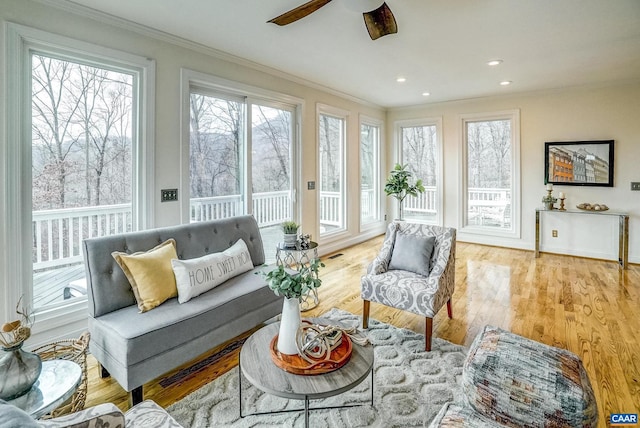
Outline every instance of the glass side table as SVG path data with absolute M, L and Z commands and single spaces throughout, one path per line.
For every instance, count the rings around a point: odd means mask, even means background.
M 74 362 L 67 360 L 50 360 L 42 362 L 42 370 L 38 379 L 31 389 L 25 394 L 7 402 L 10 404 L 20 408 L 26 412 L 35 419 L 39 418 L 53 410 L 70 398 L 79 384 L 81 380 L 82 371 L 80 366 Z
M 317 250 L 318 246 L 317 242 L 310 241 L 307 248 L 302 248 L 298 243 L 295 247 L 285 246 L 284 242 L 276 245 L 276 264 L 298 270 L 303 266 L 310 264 L 311 260 L 318 258 L 318 254 Z M 318 305 L 319 301 L 317 290 L 314 289 L 306 295 L 301 297 L 300 307 L 301 311 L 307 311 L 314 308 Z

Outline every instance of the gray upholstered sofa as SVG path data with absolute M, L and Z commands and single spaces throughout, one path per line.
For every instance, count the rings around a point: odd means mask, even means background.
M 91 337 L 90 350 L 100 364 L 103 376 L 112 375 L 126 391 L 130 391 L 130 402 L 133 406 L 143 400 L 142 385 L 279 314 L 282 308 L 282 298 L 274 295 L 261 275 L 254 274 L 264 266 L 265 258 L 261 235 L 255 219 L 251 216 L 241 216 L 225 219 L 142 231 L 85 240 L 83 246 L 87 283 L 89 322 Z M 178 259 L 191 259 L 226 250 L 240 238 L 244 240 L 250 253 L 254 268 L 237 276 L 181 305 L 175 297 L 147 312 L 140 312 L 129 281 L 112 256 L 113 251 L 131 253 L 148 250 L 171 238 L 175 239 Z

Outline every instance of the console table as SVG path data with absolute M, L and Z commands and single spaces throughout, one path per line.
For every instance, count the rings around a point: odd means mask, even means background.
M 622 269 L 628 269 L 628 263 L 629 229 L 629 215 L 626 213 L 606 211 L 591 211 L 570 209 L 562 211 L 556 209 L 552 210 L 536 209 L 535 232 L 535 258 L 539 257 L 540 235 L 540 213 L 546 211 L 562 214 L 566 213 L 602 216 L 615 216 L 619 218 L 618 254 L 618 263 Z

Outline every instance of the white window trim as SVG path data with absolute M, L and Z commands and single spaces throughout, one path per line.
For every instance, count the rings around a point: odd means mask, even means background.
M 186 68 L 181 68 L 180 79 L 181 96 L 180 111 L 180 133 L 181 137 L 180 188 L 182 194 L 186 196 L 181 201 L 181 223 L 189 223 L 190 185 L 189 176 L 190 138 L 190 96 L 192 87 L 211 92 L 212 96 L 233 96 L 244 99 L 248 107 L 247 114 L 250 118 L 251 104 L 255 103 L 290 110 L 294 113 L 294 125 L 292 147 L 292 184 L 293 220 L 298 221 L 301 217 L 301 208 L 297 196 L 302 179 L 300 169 L 301 161 L 301 146 L 300 126 L 304 108 L 304 99 L 237 82 Z M 250 171 L 245 171 L 245 194 L 251 184 Z M 245 201 L 245 212 L 251 212 L 250 201 Z M 245 154 L 247 162 L 251 162 L 250 156 L 245 143 Z M 244 137 L 249 138 L 250 134 Z
M 443 123 L 442 117 L 435 117 L 431 118 L 427 118 L 400 120 L 394 122 L 394 134 L 395 138 L 394 145 L 394 155 L 393 164 L 400 163 L 402 156 L 402 128 L 422 126 L 436 126 L 436 139 L 438 160 L 436 164 L 437 169 L 436 173 L 437 179 L 437 213 L 435 222 L 424 222 L 428 224 L 434 224 L 440 226 L 444 226 L 444 171 L 443 164 L 444 160 L 443 139 L 442 135 L 443 131 L 442 123 Z M 391 201 L 393 212 L 397 214 L 398 202 L 394 197 L 388 197 Z M 394 167 L 391 164 L 390 170 Z
M 357 215 L 359 227 L 359 232 L 364 233 L 369 232 L 373 230 L 384 231 L 385 225 L 385 201 L 386 195 L 384 192 L 384 185 L 386 177 L 385 172 L 385 159 L 383 147 L 385 147 L 384 142 L 385 129 L 383 121 L 379 119 L 360 114 L 359 118 L 358 133 L 359 137 L 358 154 L 358 189 L 362 175 L 362 166 L 360 162 L 361 157 L 360 154 L 362 143 L 362 138 L 360 132 L 363 125 L 376 126 L 379 130 L 379 134 L 377 151 L 378 159 L 378 196 L 379 200 L 378 207 L 378 221 L 371 222 L 363 225 L 361 222 L 361 214 L 360 212 L 361 202 L 358 206 Z
M 483 113 L 463 114 L 459 116 L 460 136 L 460 157 L 459 164 L 462 175 L 459 191 L 459 206 L 461 211 L 458 217 L 459 221 L 458 228 L 461 233 L 470 235 L 498 237 L 498 239 L 502 238 L 521 239 L 521 193 L 520 134 L 520 109 Z M 502 229 L 467 225 L 468 207 L 467 189 L 468 185 L 467 154 L 467 143 L 466 124 L 470 122 L 489 121 L 494 120 L 511 120 L 511 137 L 512 151 L 511 155 L 512 169 L 512 193 L 511 197 L 512 225 L 511 230 L 500 230 Z
M 0 261 L 0 268 L 3 272 L 2 285 L 4 292 L 4 304 L 0 308 L 0 318 L 9 319 L 15 311 L 15 304 L 23 294 L 29 303 L 32 299 L 31 226 L 31 145 L 24 142 L 31 134 L 31 79 L 24 77 L 30 74 L 30 55 L 32 51 L 68 56 L 90 63 L 107 64 L 115 70 L 119 68 L 128 73 L 135 72 L 139 80 L 138 92 L 133 94 L 140 108 L 136 113 L 138 120 L 133 123 L 133 133 L 138 135 L 139 149 L 134 148 L 133 156 L 136 174 L 133 179 L 132 204 L 137 215 L 134 220 L 138 229 L 153 227 L 154 149 L 155 61 L 150 59 L 17 24 L 6 22 L 3 30 L 6 36 L 5 55 L 5 130 L 0 149 L 3 155 L 2 174 L 5 193 L 1 203 L 2 211 L 6 216 L 2 229 L 1 241 L 4 248 L 12 248 L 16 251 L 6 251 Z M 52 337 L 68 337 L 86 329 L 87 303 L 84 299 L 37 312 L 30 342 L 36 344 L 50 341 Z
M 321 189 L 320 184 L 320 178 L 318 174 L 317 199 L 316 206 L 318 210 L 318 217 L 316 234 L 319 244 L 326 245 L 331 242 L 341 239 L 349 235 L 349 215 L 351 205 L 347 193 L 347 184 L 348 178 L 346 172 L 346 160 L 348 155 L 347 150 L 349 146 L 348 132 L 351 113 L 349 111 L 321 103 L 316 103 L 316 146 L 315 151 L 317 158 L 317 163 L 316 167 L 319 175 L 321 169 L 320 164 L 321 160 L 319 155 L 320 139 L 320 122 L 319 117 L 321 114 L 334 117 L 344 121 L 343 132 L 344 138 L 341 149 L 341 158 L 340 162 L 342 182 L 340 191 L 344 199 L 344 203 L 342 209 L 343 223 L 342 228 L 320 235 L 320 218 L 319 214 Z

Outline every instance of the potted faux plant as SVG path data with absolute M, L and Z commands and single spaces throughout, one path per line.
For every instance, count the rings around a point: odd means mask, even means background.
M 280 265 L 264 275 L 270 289 L 277 295 L 284 296 L 282 315 L 278 339 L 277 348 L 282 354 L 293 355 L 298 353 L 296 342 L 296 334 L 301 322 L 300 311 L 300 297 L 321 286 L 321 281 L 318 276 L 319 268 L 326 266 L 317 258 L 313 258 L 308 265 L 303 265 L 299 271 L 293 271 Z
M 414 184 L 410 184 L 410 180 L 412 177 L 412 173 L 406 169 L 407 165 L 396 164 L 393 170 L 391 171 L 386 183 L 384 190 L 388 196 L 392 196 L 398 200 L 399 208 L 399 220 L 403 220 L 403 201 L 408 195 L 415 196 L 424 192 L 425 190 L 421 179 L 417 179 Z
M 300 226 L 299 224 L 294 221 L 284 221 L 281 226 L 283 231 L 283 238 L 285 247 L 295 247 L 297 242 L 297 232 Z

